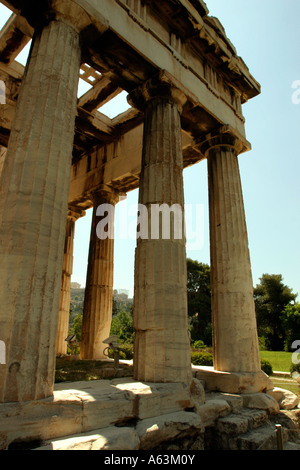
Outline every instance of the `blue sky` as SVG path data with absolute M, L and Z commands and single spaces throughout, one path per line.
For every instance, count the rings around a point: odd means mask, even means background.
M 300 294 L 300 278 L 299 274 L 300 258 L 299 238 L 300 230 L 300 202 L 299 189 L 300 167 L 299 155 L 300 125 L 300 104 L 293 103 L 292 97 L 295 92 L 292 86 L 295 81 L 300 80 L 300 64 L 299 57 L 300 31 L 299 27 L 300 7 L 300 0 L 206 0 L 211 16 L 216 16 L 224 26 L 227 35 L 249 68 L 251 73 L 262 85 L 262 94 L 242 106 L 246 121 L 246 134 L 253 147 L 251 151 L 239 157 L 240 168 L 245 206 L 254 285 L 259 282 L 259 278 L 263 273 L 282 274 L 286 284 Z M 202 262 L 209 263 L 209 233 L 207 169 L 205 161 L 184 170 L 185 202 L 201 209 L 201 226 L 197 249 L 187 249 L 187 256 Z M 137 203 L 138 191 L 129 192 L 126 200 L 117 205 L 116 222 L 114 287 L 128 289 L 133 294 L 133 280 L 135 239 L 120 239 L 118 222 L 133 205 Z M 90 210 L 85 217 L 76 222 L 73 275 L 72 280 L 85 285 L 91 214 Z M 6 9 L 0 5 L 0 27 L 8 16 Z M 27 49 L 18 60 L 22 63 L 26 62 Z M 129 221 L 131 225 L 135 223 L 135 216 L 131 215 Z M 122 111 L 124 103 L 120 103 L 118 110 Z

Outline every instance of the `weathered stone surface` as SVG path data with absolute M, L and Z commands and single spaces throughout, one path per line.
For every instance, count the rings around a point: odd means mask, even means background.
M 279 403 L 280 407 L 280 409 L 287 410 L 291 410 L 296 408 L 299 404 L 299 397 L 293 393 L 287 390 L 285 390 L 284 397 Z
M 181 411 L 186 409 L 191 409 L 193 405 L 189 391 L 182 383 L 148 384 L 137 382 L 129 378 L 102 380 L 56 384 L 53 398 L 36 401 L 32 401 L 22 404 L 16 403 L 0 404 L 0 426 L 1 448 L 5 448 L 11 443 L 19 441 L 47 440 L 86 432 L 97 429 L 109 427 L 116 424 L 123 425 L 136 419 L 140 420 Z
M 265 410 L 269 413 L 272 414 L 278 413 L 280 409 L 278 402 L 271 396 L 265 393 L 257 393 L 253 394 L 245 395 L 243 397 L 244 406 L 248 407 L 249 408 Z
M 208 392 L 202 404 L 203 395 L 201 385 L 196 379 L 189 388 L 180 383 L 174 384 L 168 383 L 164 384 L 142 383 L 129 378 L 57 384 L 53 399 L 40 400 L 35 402 L 0 404 L 0 446 L 3 450 L 9 445 L 13 447 L 19 443 L 29 441 L 28 446 L 38 447 L 37 441 L 43 441 L 40 450 L 130 450 L 145 449 L 180 450 L 198 450 L 206 448 L 235 449 L 257 449 L 266 437 L 274 433 L 275 425 L 265 426 L 266 421 L 277 422 L 278 404 L 274 398 L 264 393 L 238 395 Z M 282 411 L 286 416 L 287 427 L 293 430 L 297 427 L 296 421 L 291 421 L 292 411 Z
M 0 402 L 25 401 L 52 396 L 55 364 L 55 352 L 63 254 L 74 131 L 79 73 L 81 55 L 79 35 L 71 25 L 60 21 L 50 21 L 45 28 L 40 28 L 34 39 L 28 65 L 19 96 L 0 184 L 1 280 L 0 292 L 1 304 L 0 325 L 1 339 L 5 341 L 7 349 L 6 365 L 0 365 Z
M 181 93 L 159 81 L 150 81 L 140 89 L 134 91 L 134 104 L 141 101 L 145 112 L 144 131 L 144 140 L 140 183 L 139 204 L 147 208 L 147 215 L 142 222 L 147 224 L 145 236 L 138 238 L 135 261 L 135 277 L 134 310 L 133 318 L 135 331 L 135 345 L 134 378 L 148 382 L 178 382 L 189 383 L 191 379 L 191 369 L 187 317 L 187 285 L 184 220 L 183 164 L 180 115 L 177 97 Z M 168 211 L 161 218 L 158 211 L 154 217 L 155 211 L 163 204 L 168 209 L 176 210 L 172 217 Z M 169 234 L 164 233 L 166 222 L 169 230 Z
M 67 214 L 64 253 L 62 271 L 61 292 L 60 296 L 59 313 L 57 332 L 56 349 L 56 355 L 67 355 L 67 343 L 66 339 L 68 335 L 69 327 L 69 321 L 71 286 L 71 278 L 73 267 L 73 250 L 75 230 L 75 223 L 78 218 L 84 216 L 86 213 L 79 208 L 69 207 Z
M 277 387 L 275 387 L 275 388 L 267 392 L 269 396 L 271 396 L 276 399 L 279 404 L 280 408 L 280 409 L 289 410 L 296 408 L 298 405 L 300 400 L 298 396 L 292 392 L 288 390 Z
M 267 394 L 271 396 L 276 399 L 277 402 L 279 402 L 283 399 L 284 395 L 284 393 L 283 389 L 278 387 L 274 387 L 273 389 L 267 391 Z
M 74 394 L 73 397 L 69 396 L 67 406 L 65 400 L 58 400 L 46 399 L 38 401 L 32 401 L 24 403 L 4 403 L 0 404 L 0 450 L 6 449 L 8 445 L 20 442 L 51 439 L 70 434 L 82 432 L 82 422 L 83 418 L 82 403 L 80 398 Z
M 247 432 L 248 428 L 248 419 L 246 418 L 242 415 L 234 414 L 236 415 L 231 415 L 225 418 L 220 418 L 217 423 L 216 429 L 220 432 L 222 432 L 228 434 L 233 434 L 235 435 Z
M 202 422 L 205 427 L 212 426 L 215 422 L 217 418 L 228 415 L 231 411 L 230 406 L 225 400 L 219 399 L 211 399 L 205 403 L 197 409 L 197 413 L 201 418 Z
M 108 346 L 102 342 L 109 337 L 112 317 L 113 287 L 114 245 L 113 231 L 114 221 L 114 207 L 119 198 L 117 193 L 106 187 L 100 187 L 98 191 L 93 193 L 92 197 L 94 206 L 92 219 L 89 251 L 88 266 L 85 291 L 82 326 L 82 333 L 80 345 L 80 355 L 81 359 L 100 360 L 106 358 L 103 351 Z M 110 228 L 112 231 L 108 237 L 102 239 L 98 237 L 97 228 L 98 219 L 97 214 L 98 207 L 103 204 L 110 205 L 111 210 L 109 216 Z
M 253 294 L 253 286 L 242 190 L 237 156 L 247 144 L 242 137 L 234 135 L 225 125 L 219 132 L 209 134 L 204 138 L 200 148 L 207 158 L 208 166 L 210 227 L 212 311 L 214 334 L 214 367 L 220 371 L 257 373 L 261 369 Z
M 262 371 L 255 373 L 247 372 L 243 373 L 233 372 L 225 372 L 216 370 L 212 367 L 206 366 L 193 366 L 193 372 L 196 378 L 201 379 L 205 381 L 206 390 L 211 391 L 220 391 L 228 393 L 238 394 L 262 392 L 273 388 L 273 384 L 267 375 Z
M 8 361 L 0 370 L 0 401 L 32 401 L 20 407 L 4 408 L 3 440 L 6 444 L 16 439 L 39 437 L 55 432 L 61 435 L 126 424 L 129 420 L 146 419 L 193 408 L 209 423 L 239 407 L 241 402 L 224 397 L 205 402 L 204 390 L 197 378 L 191 382 L 190 352 L 187 319 L 184 217 L 176 224 L 171 216 L 171 235 L 139 239 L 136 251 L 134 324 L 136 330 L 134 377 L 147 383 L 104 382 L 72 385 L 73 390 L 58 386 L 51 401 L 41 401 L 45 397 L 52 397 L 61 266 L 64 272 L 58 333 L 59 341 L 64 341 L 67 324 L 73 227 L 67 227 L 66 257 L 62 265 L 63 245 L 70 167 L 73 160 L 72 183 L 69 202 L 95 208 L 99 202 L 95 196 L 106 183 L 116 193 L 140 187 L 140 203 L 147 207 L 151 217 L 153 204 L 180 207 L 183 215 L 184 198 L 182 168 L 208 157 L 215 367 L 224 373 L 205 376 L 208 390 L 220 390 L 230 393 L 247 393 L 269 390 L 269 380 L 260 370 L 248 244 L 237 155 L 251 147 L 245 139 L 241 102 L 259 94 L 259 86 L 238 56 L 217 20 L 209 17 L 204 2 L 166 2 L 155 2 L 155 12 L 150 2 L 102 0 L 101 8 L 96 0 L 81 2 L 54 0 L 48 12 L 46 2 L 40 2 L 34 14 L 30 8 L 21 8 L 18 14 L 26 17 L 35 30 L 32 51 L 20 91 L 22 74 L 14 64 L 1 68 L 0 78 L 7 88 L 9 104 L 2 109 L 0 143 L 7 142 L 11 130 L 8 150 L 4 165 L 0 208 L 3 239 L 0 246 L 4 259 L 0 267 L 2 281 L 0 327 L 4 332 Z M 96 239 L 94 209 L 81 346 L 82 358 L 103 358 L 103 339 L 108 336 L 111 320 L 113 241 Z M 133 110 L 112 120 L 95 111 L 122 89 L 132 90 L 131 99 L 143 112 Z M 12 23 L 0 41 L 10 62 L 18 47 L 11 43 L 17 24 L 22 24 L 19 41 L 27 40 L 23 19 Z M 87 83 L 95 85 L 88 95 L 76 101 L 80 62 Z M 161 426 L 171 439 L 177 439 L 174 422 L 164 421 Z M 105 446 L 97 434 L 87 437 L 85 445 Z M 60 415 L 63 407 L 69 408 L 66 422 Z M 41 408 L 44 414 L 41 421 L 34 413 Z M 180 237 L 173 235 L 175 226 L 182 229 Z M 179 427 L 189 428 L 185 415 Z M 57 351 L 64 353 L 66 344 L 60 344 Z M 19 94 L 16 114 L 14 104 Z M 141 127 L 145 138 L 141 144 Z M 18 418 L 23 426 L 18 429 Z
M 110 382 L 119 390 L 124 391 L 134 400 L 134 408 L 135 416 L 139 419 L 145 419 L 152 416 L 156 416 L 166 414 L 193 407 L 193 402 L 188 387 L 180 383 L 146 383 L 132 380 L 132 382 L 128 383 L 128 379 L 115 379 Z
M 108 380 L 88 382 L 75 382 L 71 384 L 58 384 L 54 393 L 54 398 L 20 404 L 0 404 L 0 411 L 1 418 L 0 425 L 0 435 L 5 437 L 5 445 L 18 440 L 33 440 L 38 439 L 45 440 L 78 433 L 109 426 L 115 422 L 134 417 L 134 410 L 133 401 L 127 393 L 111 386 Z
M 203 385 L 199 379 L 193 378 L 191 384 L 190 388 L 192 399 L 192 403 L 193 403 L 196 410 L 205 402 L 205 393 Z
M 260 447 L 264 450 L 276 450 L 276 439 L 274 426 L 266 425 L 260 428 L 252 430 L 245 434 L 238 437 L 230 442 L 230 448 L 233 450 L 258 450 Z
M 78 435 L 70 436 L 64 439 L 54 440 L 50 443 L 46 443 L 36 450 L 125 450 L 137 450 L 139 447 L 139 438 L 137 432 L 132 428 L 111 426 L 111 427 L 96 430 Z
M 203 432 L 204 428 L 201 419 L 199 415 L 191 412 L 186 412 L 182 411 L 177 413 L 163 415 L 143 420 L 137 424 L 136 429 L 140 439 L 140 449 L 145 450 L 154 448 L 165 442 L 170 441 L 190 435 Z
M 243 406 L 243 400 L 241 395 L 237 394 L 221 393 L 210 392 L 205 394 L 206 401 L 208 401 L 211 399 L 219 399 L 224 400 L 229 404 L 232 411 L 233 412 L 238 412 L 242 410 Z
M 221 418 L 217 421 L 216 430 L 221 433 L 225 433 L 234 436 L 245 433 L 252 429 L 258 428 L 267 420 L 268 414 L 263 410 L 244 410 L 238 413 L 233 413 L 226 417 Z

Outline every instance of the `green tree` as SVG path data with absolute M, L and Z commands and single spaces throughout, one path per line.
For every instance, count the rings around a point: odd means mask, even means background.
M 119 313 L 119 309 L 117 301 L 113 296 L 112 311 L 112 315 L 114 316 L 118 314 Z
M 79 313 L 74 319 L 72 325 L 70 329 L 70 333 L 73 334 L 75 334 L 76 338 L 76 339 L 79 343 L 81 340 L 82 322 L 83 317 L 82 313 Z
M 297 294 L 294 294 L 290 288 L 284 284 L 282 275 L 270 274 L 263 274 L 259 282 L 254 289 L 254 297 L 256 312 L 258 332 L 259 336 L 264 338 L 266 346 L 269 350 L 281 351 L 284 349 L 285 337 L 284 327 L 282 317 L 284 311 L 286 307 L 296 300 Z
M 188 314 L 190 322 L 191 338 L 192 341 L 201 340 L 209 347 L 212 343 L 211 311 L 211 297 L 210 274 L 210 265 L 196 261 L 189 258 L 187 260 L 187 285 L 188 307 Z
M 120 312 L 112 318 L 111 328 L 110 333 L 112 335 L 117 335 L 120 343 L 127 343 L 132 344 L 134 340 L 134 336 L 133 319 L 131 314 L 123 311 L 124 312 Z
M 298 303 L 292 305 L 290 304 L 286 306 L 283 312 L 282 317 L 282 321 L 285 334 L 284 344 L 284 348 L 287 352 L 293 350 L 292 345 L 294 341 L 300 340 L 300 304 Z

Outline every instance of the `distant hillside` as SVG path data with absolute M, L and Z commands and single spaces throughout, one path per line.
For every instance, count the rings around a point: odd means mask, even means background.
M 83 288 L 71 288 L 70 309 L 69 325 L 72 325 L 74 319 L 78 314 L 82 314 L 83 312 L 84 297 L 85 289 Z
M 77 297 L 77 300 L 81 299 L 83 300 L 84 298 L 85 288 L 71 288 L 71 300 L 75 300 Z
M 85 288 L 71 288 L 70 311 L 70 315 L 69 324 L 72 325 L 74 318 L 79 314 L 83 313 L 84 300 Z M 128 296 L 123 293 L 119 294 L 114 290 L 113 299 L 113 315 L 119 314 L 117 313 L 122 312 L 132 313 L 133 299 L 128 298 Z

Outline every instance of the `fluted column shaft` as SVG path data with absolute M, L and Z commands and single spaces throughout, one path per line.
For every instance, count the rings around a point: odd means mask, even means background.
M 59 309 L 59 316 L 57 332 L 56 351 L 56 355 L 63 355 L 67 354 L 67 344 L 66 339 L 68 335 L 69 327 L 70 300 L 71 292 L 71 277 L 73 269 L 73 250 L 75 230 L 75 222 L 81 217 L 85 215 L 85 212 L 79 208 L 75 207 L 69 207 L 67 214 L 67 218 L 65 240 L 61 284 L 61 289 Z
M 41 31 L 36 31 L 30 56 L 18 101 L 2 175 L 0 201 L 0 279 L 0 303 L 1 307 L 0 322 L 1 339 L 5 341 L 7 349 L 7 364 L 0 367 L 0 401 L 25 401 L 51 396 L 53 391 L 57 327 L 69 184 L 81 53 L 78 32 L 69 25 L 61 21 L 52 21 Z
M 244 372 L 257 372 L 261 370 L 258 342 L 250 258 L 242 189 L 237 155 L 240 150 L 240 144 L 238 139 L 225 133 L 213 137 L 206 142 L 206 152 L 208 164 L 209 199 L 210 231 L 211 261 L 212 314 L 214 355 L 214 368 L 221 371 Z
M 103 342 L 110 334 L 112 315 L 113 287 L 114 249 L 113 224 L 114 224 L 114 207 L 118 199 L 118 195 L 112 191 L 106 190 L 99 190 L 92 195 L 94 204 L 91 229 L 87 276 L 86 282 L 83 315 L 82 334 L 80 348 L 80 357 L 83 359 L 92 359 L 96 360 L 105 358 L 103 351 L 106 346 Z M 97 231 L 97 225 L 101 219 L 97 215 L 97 208 L 103 204 L 108 205 L 109 213 L 103 211 L 102 215 L 106 217 L 109 225 L 107 228 L 111 230 L 110 234 L 105 238 L 101 237 Z
M 183 160 L 182 154 L 180 108 L 178 101 L 169 88 L 163 96 L 164 87 L 158 86 L 157 91 L 152 87 L 146 97 L 144 108 L 144 133 L 142 162 L 139 192 L 139 204 L 147 208 L 148 218 L 148 237 L 138 238 L 135 259 L 134 312 L 135 343 L 134 348 L 134 379 L 155 382 L 189 382 L 191 378 L 190 348 L 188 335 L 187 312 L 187 281 L 184 225 Z M 164 204 L 168 211 L 159 218 L 153 219 L 154 210 Z M 170 236 L 164 237 L 163 228 L 163 217 L 170 223 Z M 170 217 L 168 210 L 172 207 L 178 210 Z M 174 230 L 177 226 L 178 232 L 176 236 Z

